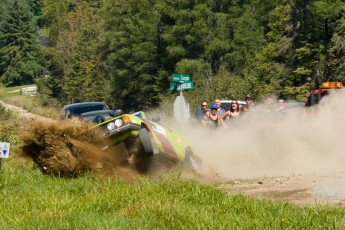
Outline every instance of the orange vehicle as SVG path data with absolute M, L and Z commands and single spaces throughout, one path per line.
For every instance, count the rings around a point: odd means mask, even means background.
M 305 102 L 305 107 L 310 107 L 315 105 L 319 103 L 323 97 L 329 95 L 331 92 L 336 91 L 344 91 L 345 89 L 343 86 L 344 85 L 340 82 L 322 82 L 320 89 L 314 90 L 311 91 L 307 98 Z

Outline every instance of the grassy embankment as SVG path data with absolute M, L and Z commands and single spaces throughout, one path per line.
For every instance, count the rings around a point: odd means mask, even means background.
M 224 191 L 193 181 L 187 181 L 180 178 L 179 174 L 175 173 L 158 178 L 140 177 L 129 181 L 124 179 L 112 180 L 99 179 L 90 174 L 74 179 L 52 177 L 42 174 L 29 159 L 22 158 L 16 152 L 21 143 L 14 132 L 12 134 L 10 158 L 4 160 L 0 174 L 0 229 L 7 229 L 342 229 L 345 229 L 344 209 L 325 206 L 309 207 L 301 207 L 286 203 L 258 200 L 241 195 L 229 195 Z M 10 141 L 3 133 L 8 125 L 12 125 L 11 130 L 21 131 L 22 122 L 18 118 L 0 106 L 0 118 L 2 122 L 0 139 L 6 142 Z M 9 120 L 17 119 L 15 123 Z
M 42 106 L 42 104 L 38 97 L 34 96 L 23 95 L 19 92 L 22 87 L 14 87 L 6 88 L 0 85 L 0 100 L 4 101 L 6 103 L 18 106 L 32 113 L 46 117 L 53 118 L 57 119 L 59 117 L 59 113 L 61 109 L 61 105 L 57 105 L 56 101 L 54 105 Z M 29 85 L 27 86 L 31 86 L 33 85 Z

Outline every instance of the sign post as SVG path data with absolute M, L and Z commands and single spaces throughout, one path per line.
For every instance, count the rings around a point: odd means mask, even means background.
M 179 95 L 176 99 L 174 103 L 174 115 L 177 121 L 187 122 L 190 117 L 189 106 L 189 105 L 186 101 L 183 95 L 183 90 L 189 90 L 194 89 L 195 85 L 193 81 L 190 80 L 190 74 L 181 74 L 176 73 L 172 74 L 172 81 L 170 84 L 170 89 L 171 91 L 175 91 L 175 90 L 179 91 Z
M 10 144 L 11 143 L 4 142 L 0 142 L 0 170 L 2 167 L 2 159 L 5 158 L 9 158 Z

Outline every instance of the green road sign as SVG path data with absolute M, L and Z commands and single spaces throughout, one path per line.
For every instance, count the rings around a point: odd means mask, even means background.
M 193 81 L 188 81 L 182 84 L 176 83 L 177 82 L 170 83 L 170 91 L 179 90 L 189 90 L 194 89 L 195 85 Z
M 170 83 L 170 91 L 172 91 L 176 90 L 177 86 L 177 83 L 173 82 L 174 83 Z
M 174 73 L 173 75 L 172 73 L 173 82 L 182 82 L 180 81 L 186 82 L 190 81 L 190 74 L 180 74 Z
M 180 76 L 179 78 L 177 77 L 173 79 L 176 80 L 178 78 L 178 81 L 171 82 L 170 85 L 170 91 L 179 90 L 189 90 L 194 89 L 195 85 L 193 81 L 187 80 L 188 78 L 189 80 L 189 75 L 187 74 L 177 74 Z
M 177 84 L 177 90 L 189 90 L 194 88 L 194 82 L 192 81 L 186 81 L 188 82 L 184 82 L 183 84 Z

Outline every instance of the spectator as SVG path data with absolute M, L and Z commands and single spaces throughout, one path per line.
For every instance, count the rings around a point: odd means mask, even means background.
M 201 109 L 199 109 L 195 112 L 194 117 L 196 119 L 202 124 L 204 125 L 207 124 L 207 123 L 209 119 L 209 113 L 210 113 L 207 108 L 208 106 L 207 100 L 206 102 L 205 100 L 201 102 Z
M 221 117 L 217 114 L 218 108 L 216 104 L 212 104 L 211 107 L 211 112 L 209 114 L 209 118 L 208 122 L 209 126 L 213 127 L 217 127 L 221 125 L 222 124 Z
M 250 95 L 247 95 L 245 98 L 246 106 L 245 106 L 243 111 L 246 112 L 251 111 L 255 111 L 255 105 L 254 107 L 253 101 Z
M 278 101 L 278 105 L 276 111 L 280 111 L 283 112 L 287 111 L 285 105 L 285 101 L 283 99 L 279 99 Z
M 214 103 L 215 105 L 216 103 L 217 109 L 217 114 L 218 116 L 222 116 L 225 112 L 225 111 L 221 106 L 221 101 L 218 99 L 216 99 Z
M 229 111 L 227 111 L 221 116 L 221 120 L 224 121 L 224 119 L 228 118 L 231 119 L 235 117 L 239 117 L 241 113 L 240 106 L 239 108 L 239 103 L 235 100 L 231 102 L 231 106 Z
M 274 109 L 273 100 L 271 96 L 266 96 L 264 100 L 263 111 L 267 112 L 271 112 Z
M 281 121 L 285 118 L 286 118 L 287 111 L 288 111 L 285 106 L 285 101 L 283 99 L 279 99 L 278 102 L 277 108 L 275 109 L 276 115 L 276 117 L 277 121 Z

